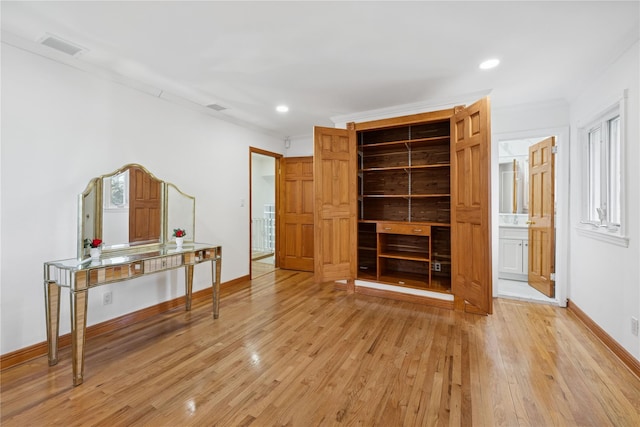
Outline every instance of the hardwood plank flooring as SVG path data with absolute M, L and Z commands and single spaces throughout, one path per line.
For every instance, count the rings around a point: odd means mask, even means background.
M 273 261 L 273 256 L 269 257 L 269 258 L 257 261 L 254 260 L 251 262 L 252 276 L 255 279 L 264 274 L 273 272 L 276 268 Z
M 251 280 L 222 288 L 220 319 L 213 321 L 210 298 L 195 300 L 190 313 L 182 307 L 87 341 L 84 384 L 72 387 L 69 347 L 61 349 L 58 366 L 49 367 L 45 356 L 0 372 L 0 424 L 4 426 L 249 426 L 305 426 L 328 425 L 401 426 L 640 426 L 640 381 L 568 311 L 557 307 L 509 300 L 495 300 L 493 316 L 480 316 L 335 290 L 333 283 L 314 284 L 312 274 L 279 270 Z

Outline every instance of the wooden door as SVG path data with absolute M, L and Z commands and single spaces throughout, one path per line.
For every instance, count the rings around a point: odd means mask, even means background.
M 486 313 L 492 313 L 492 295 L 490 217 L 490 114 L 488 98 L 484 98 L 466 108 L 457 108 L 451 122 L 451 198 L 452 290 L 455 296 L 455 305 L 457 309 Z
M 280 234 L 279 259 L 279 268 L 307 271 L 314 271 L 314 214 L 313 205 L 314 199 L 313 176 L 313 157 L 281 158 L 279 175 L 281 211 L 278 228 Z
M 314 185 L 315 207 L 314 222 L 315 226 L 314 243 L 314 277 L 316 282 L 344 279 L 351 280 L 355 278 L 356 272 L 357 242 L 357 203 L 356 180 L 357 176 L 355 130 L 314 127 Z M 350 138 L 355 140 L 350 144 Z
M 555 258 L 554 189 L 555 171 L 553 149 L 555 145 L 555 137 L 551 137 L 529 147 L 529 234 L 528 281 L 531 286 L 549 297 L 555 297 L 555 280 L 552 280 L 552 275 L 555 271 Z
M 146 171 L 138 167 L 129 167 L 129 175 L 130 185 L 129 196 L 129 243 L 156 243 L 160 240 L 161 218 L 161 183 Z

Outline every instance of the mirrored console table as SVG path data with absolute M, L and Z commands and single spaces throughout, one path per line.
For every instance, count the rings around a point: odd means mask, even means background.
M 44 285 L 46 309 L 48 359 L 50 367 L 58 363 L 58 354 L 60 293 L 60 288 L 68 288 L 70 296 L 71 336 L 73 382 L 74 386 L 82 384 L 84 373 L 84 355 L 88 294 L 88 290 L 109 283 L 120 282 L 158 272 L 181 268 L 185 269 L 185 305 L 188 312 L 191 308 L 194 265 L 206 262 L 211 262 L 213 306 L 213 319 L 219 318 L 219 301 L 222 254 L 221 247 L 203 243 L 189 243 L 178 249 L 175 244 L 168 244 L 103 254 L 99 260 L 86 259 L 84 260 L 72 259 L 44 262 Z

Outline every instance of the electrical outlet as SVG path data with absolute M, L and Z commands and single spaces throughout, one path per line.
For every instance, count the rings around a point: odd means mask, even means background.
M 102 294 L 102 297 L 103 305 L 107 305 L 112 304 L 112 293 L 111 291 L 107 291 Z
M 433 270 L 437 272 L 440 272 L 441 270 L 441 263 L 439 262 L 434 262 L 433 265 Z
M 633 335 L 638 336 L 639 334 L 639 322 L 638 318 L 632 317 L 631 318 L 631 331 Z

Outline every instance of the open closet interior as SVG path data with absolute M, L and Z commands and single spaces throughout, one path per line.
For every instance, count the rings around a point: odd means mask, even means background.
M 451 246 L 450 223 L 451 206 L 450 169 L 450 120 L 357 131 L 358 189 L 358 278 L 405 286 L 444 292 L 451 292 Z

